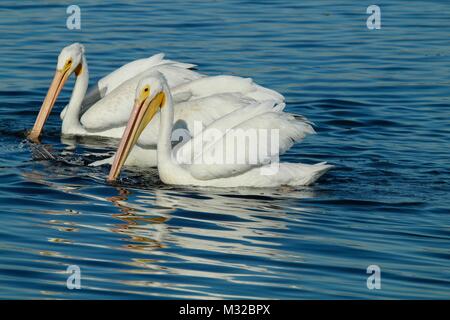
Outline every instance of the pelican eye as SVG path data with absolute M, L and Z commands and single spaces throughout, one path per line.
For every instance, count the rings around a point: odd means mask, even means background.
M 145 95 L 147 98 L 149 95 L 150 90 L 149 86 L 147 86 L 142 89 L 142 93 L 141 94 Z

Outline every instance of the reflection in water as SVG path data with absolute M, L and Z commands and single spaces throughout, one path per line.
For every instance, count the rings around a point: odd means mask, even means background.
M 5 42 L 0 48 L 3 69 L 0 89 L 0 298 L 143 298 L 147 297 L 242 298 L 398 298 L 449 298 L 448 243 L 450 239 L 448 216 L 450 184 L 448 165 L 448 81 L 449 60 L 448 40 L 450 12 L 443 1 L 434 1 L 432 6 L 420 3 L 406 8 L 399 0 L 389 2 L 390 31 L 368 34 L 360 4 L 354 1 L 338 6 L 330 6 L 331 1 L 315 1 L 313 6 L 300 1 L 267 1 L 263 5 L 255 1 L 153 1 L 127 1 L 109 1 L 106 7 L 84 1 L 84 16 L 90 27 L 72 35 L 86 46 L 93 81 L 132 59 L 143 58 L 162 51 L 171 59 L 199 64 L 199 71 L 209 74 L 233 74 L 252 77 L 258 83 L 283 93 L 287 100 L 287 111 L 304 115 L 315 122 L 319 134 L 310 137 L 286 153 L 286 161 L 312 163 L 327 161 L 336 165 L 336 169 L 312 188 L 258 191 L 173 188 L 163 186 L 154 171 L 139 171 L 128 167 L 121 181 L 114 185 L 104 183 L 109 168 L 86 166 L 113 153 L 118 141 L 61 137 L 60 111 L 69 101 L 71 89 L 63 90 L 47 122 L 40 150 L 35 154 L 25 139 L 45 96 L 59 50 L 68 44 L 67 30 L 61 27 L 61 10 L 56 6 L 43 6 L 39 3 L 5 3 L 0 26 Z M 366 267 L 378 263 L 386 280 L 378 293 L 366 290 Z M 66 266 L 76 264 L 82 269 L 82 290 L 66 290 Z M 135 35 L 145 30 L 155 30 L 148 42 Z M 428 22 L 426 28 L 417 24 L 418 15 Z M 164 11 L 155 21 L 151 16 Z M 112 31 L 112 21 L 120 22 Z M 349 50 L 355 42 L 359 50 Z
M 163 224 L 169 219 L 166 217 L 158 216 L 154 217 L 149 215 L 147 216 L 138 213 L 143 209 L 139 206 L 128 204 L 127 200 L 131 192 L 124 188 L 117 188 L 119 195 L 107 198 L 110 201 L 120 210 L 121 214 L 113 214 L 112 216 L 124 222 L 123 224 L 118 224 L 110 231 L 117 233 L 126 235 L 130 237 L 133 244 L 129 244 L 125 245 L 126 248 L 139 251 L 151 250 L 164 247 L 161 245 L 163 235 L 166 231 L 166 226 Z
M 181 252 L 188 250 L 199 250 L 210 253 L 221 254 L 249 255 L 267 258 L 290 259 L 293 254 L 286 254 L 274 238 L 280 237 L 279 230 L 288 229 L 284 219 L 295 213 L 286 213 L 269 194 L 262 195 L 260 190 L 251 195 L 237 197 L 231 192 L 208 190 L 190 190 L 156 189 L 150 194 L 139 195 L 134 203 L 129 203 L 127 198 L 131 193 L 123 188 L 118 188 L 119 195 L 109 199 L 119 208 L 122 213 L 114 216 L 127 223 L 119 225 L 112 231 L 128 235 L 134 244 L 126 246 L 131 249 L 145 251 L 168 246 L 177 248 Z M 269 270 L 240 263 L 225 263 L 221 260 L 205 259 L 179 254 L 170 254 L 188 262 L 244 268 L 258 272 Z M 289 195 L 296 199 L 313 196 L 313 191 L 302 192 L 298 191 Z M 175 269 L 171 271 L 190 274 L 203 275 L 198 271 Z M 205 272 L 204 276 L 224 277 L 228 275 Z
M 6 251 L 26 253 L 25 262 L 34 264 L 39 271 L 43 266 L 50 271 L 38 273 L 35 281 L 40 290 L 43 282 L 48 287 L 47 294 L 59 297 L 66 296 L 64 270 L 71 264 L 78 264 L 84 271 L 84 287 L 96 292 L 112 292 L 138 297 L 207 298 L 246 298 L 271 297 L 274 291 L 291 298 L 332 296 L 347 297 L 368 297 L 364 287 L 353 286 L 351 294 L 337 293 L 327 288 L 342 286 L 333 274 L 342 274 L 355 284 L 360 282 L 359 276 L 372 261 L 374 257 L 392 270 L 408 268 L 424 250 L 420 248 L 400 258 L 385 253 L 403 251 L 403 242 L 396 242 L 404 233 L 397 227 L 405 222 L 398 222 L 396 216 L 383 216 L 392 222 L 383 224 L 382 237 L 367 236 L 366 225 L 377 226 L 382 216 L 372 214 L 370 210 L 355 210 L 353 214 L 333 213 L 322 208 L 339 206 L 341 200 L 323 199 L 321 186 L 298 189 L 257 190 L 250 189 L 176 188 L 149 181 L 147 174 L 137 171 L 128 175 L 131 179 L 112 185 L 104 184 L 106 173 L 103 169 L 78 165 L 67 165 L 69 161 L 48 160 L 34 162 L 20 171 L 20 181 L 4 186 L 2 190 L 25 188 L 27 195 L 17 207 L 20 211 L 13 226 L 21 225 L 20 219 L 25 218 L 26 235 L 35 241 L 1 246 Z M 347 202 L 359 208 L 368 206 L 372 209 L 387 205 L 374 202 L 357 202 L 349 198 Z M 437 274 L 441 271 L 440 265 L 430 265 L 418 272 Z M 396 263 L 389 265 L 385 257 L 390 257 Z M 30 221 L 35 222 L 37 226 L 30 231 Z M 435 256 L 443 254 L 437 249 Z M 389 297 L 400 297 L 397 293 Z
M 229 282 L 239 282 L 236 270 L 266 274 L 266 276 L 277 277 L 275 272 L 263 266 L 245 263 L 245 259 L 233 259 L 226 261 L 222 258 L 231 255 L 236 257 L 249 255 L 256 259 L 271 259 L 287 261 L 300 261 L 301 257 L 285 252 L 275 238 L 280 237 L 279 231 L 288 228 L 284 218 L 295 213 L 285 213 L 270 192 L 253 191 L 253 194 L 247 192 L 237 196 L 234 192 L 222 190 L 193 190 L 155 189 L 148 193 L 139 195 L 134 202 L 129 201 L 130 191 L 124 188 L 118 188 L 118 196 L 108 198 L 120 209 L 121 214 L 113 216 L 125 222 L 110 231 L 126 235 L 133 244 L 125 245 L 127 249 L 167 256 L 179 260 L 175 266 L 163 268 L 168 274 L 219 279 Z M 134 265 L 152 270 L 158 269 L 156 260 L 147 261 L 140 259 L 135 261 Z M 298 199 L 314 196 L 312 191 L 298 191 L 290 194 L 292 198 Z M 260 285 L 269 285 L 261 279 L 253 284 Z M 170 252 L 153 251 L 170 247 Z M 201 265 L 201 268 L 188 268 L 184 266 Z M 195 251 L 203 254 L 191 255 Z M 212 271 L 218 266 L 219 271 Z M 246 283 L 253 283 L 250 279 Z
M 62 210 L 42 210 L 41 214 L 57 214 L 66 216 L 66 219 L 46 221 L 50 227 L 71 236 L 63 237 L 48 237 L 47 241 L 63 246 L 63 250 L 51 252 L 53 256 L 63 256 L 72 259 L 118 262 L 123 267 L 114 269 L 120 274 L 111 279 L 92 278 L 96 281 L 112 281 L 119 285 L 142 287 L 165 287 L 178 291 L 182 287 L 182 291 L 196 293 L 190 297 L 208 297 L 208 287 L 202 289 L 203 285 L 172 283 L 171 277 L 189 276 L 193 279 L 214 279 L 231 283 L 239 283 L 244 280 L 246 284 L 277 286 L 277 284 L 267 282 L 269 278 L 277 278 L 277 271 L 255 262 L 265 260 L 302 261 L 301 255 L 284 250 L 279 239 L 289 237 L 284 231 L 288 230 L 288 222 L 297 221 L 303 209 L 298 207 L 286 210 L 286 205 L 290 200 L 298 204 L 299 199 L 314 197 L 314 190 L 291 190 L 287 195 L 279 191 L 202 189 L 178 189 L 163 187 L 150 190 L 138 190 L 124 186 L 118 186 L 110 189 L 113 193 L 106 196 L 94 195 L 91 189 L 86 190 L 82 184 L 67 184 L 66 177 L 52 166 L 51 175 L 42 170 L 23 173 L 23 178 L 28 181 L 65 194 L 78 197 L 78 206 L 87 203 L 95 206 L 108 204 L 110 221 L 102 226 L 70 219 L 74 211 L 73 206 L 75 202 L 71 201 L 70 206 Z M 129 252 L 125 255 L 114 253 L 114 258 L 102 259 L 93 252 L 91 257 L 76 257 L 79 247 L 87 247 L 112 250 L 114 252 Z M 136 279 L 129 280 L 121 273 L 135 276 L 164 275 L 169 277 L 168 282 L 140 280 Z M 99 241 L 94 243 L 87 243 L 81 234 L 90 229 L 100 232 Z M 240 280 L 243 269 L 245 274 L 252 273 L 260 275 L 256 280 L 247 279 Z M 103 242 L 105 235 L 110 234 L 116 240 Z M 80 208 L 77 212 L 82 216 L 85 212 Z M 178 296 L 172 292 L 168 296 Z M 284 207 L 278 203 L 284 202 Z

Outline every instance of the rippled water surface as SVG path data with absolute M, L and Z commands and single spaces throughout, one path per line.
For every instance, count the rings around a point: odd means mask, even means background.
M 366 26 L 368 1 L 267 1 L 257 4 L 252 1 L 128 1 L 126 5 L 114 0 L 102 5 L 77 0 L 82 16 L 81 31 L 66 29 L 66 6 L 53 1 L 1 1 L 0 6 L 0 298 L 286 298 L 449 298 L 450 278 L 450 141 L 450 44 L 450 3 L 446 1 L 378 1 L 382 14 L 382 29 L 369 31 Z M 318 134 L 293 147 L 283 160 L 309 163 L 328 161 L 337 167 L 309 188 L 268 190 L 216 190 L 166 187 L 159 182 L 156 171 L 126 171 L 118 185 L 105 184 L 108 167 L 91 168 L 85 165 L 112 151 L 114 142 L 97 140 L 61 140 L 59 112 L 68 101 L 73 80 L 65 88 L 50 118 L 40 148 L 23 142 L 26 130 L 31 128 L 54 71 L 60 48 L 76 40 L 85 44 L 92 81 L 129 61 L 164 51 L 168 58 L 198 64 L 201 73 L 245 75 L 286 95 L 288 111 L 303 114 L 316 124 Z M 366 268 L 373 263 L 381 268 L 382 290 L 368 290 Z M 66 289 L 67 266 L 78 265 L 82 271 L 81 290 Z M 43 146 L 55 157 L 47 160 L 41 156 Z

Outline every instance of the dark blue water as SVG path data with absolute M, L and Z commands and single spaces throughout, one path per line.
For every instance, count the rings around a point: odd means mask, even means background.
M 0 298 L 306 298 L 449 298 L 450 280 L 450 41 L 450 1 L 377 1 L 382 13 L 382 29 L 369 31 L 366 26 L 368 1 L 267 1 L 257 4 L 252 1 L 128 1 L 126 5 L 114 0 L 98 6 L 81 0 L 81 30 L 66 29 L 66 5 L 28 1 L 1 1 L 0 12 Z M 56 159 L 44 160 L 30 144 L 22 143 L 27 130 L 31 128 L 54 71 L 59 49 L 77 40 L 85 45 L 91 75 L 95 80 L 128 61 L 165 51 L 168 58 L 198 64 L 201 73 L 245 75 L 286 95 L 288 111 L 303 114 L 316 124 L 318 134 L 297 145 L 284 157 L 285 161 L 310 163 L 327 161 L 337 166 L 314 186 L 293 190 L 213 190 L 166 187 L 159 182 L 154 171 L 125 171 L 124 179 L 114 186 L 104 182 L 109 168 L 92 168 L 85 165 L 100 158 L 99 154 L 113 150 L 111 141 L 92 140 L 61 141 L 59 111 L 68 102 L 73 80 L 65 87 L 45 130 L 43 145 Z M 381 268 L 381 290 L 368 290 L 366 268 L 374 264 Z M 68 290 L 66 284 L 68 265 L 81 267 L 81 290 Z

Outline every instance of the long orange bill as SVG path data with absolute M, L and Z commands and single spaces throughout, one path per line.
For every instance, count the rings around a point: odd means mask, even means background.
M 55 74 L 46 96 L 39 112 L 32 130 L 27 137 L 31 140 L 37 142 L 40 135 L 42 131 L 44 125 L 53 107 L 57 98 L 69 75 L 69 71 L 62 71 L 56 70 Z
M 160 93 L 151 100 L 147 99 L 136 99 L 134 107 L 115 156 L 110 172 L 107 179 L 110 182 L 116 180 L 129 154 L 142 132 L 157 112 L 164 100 L 164 93 Z

